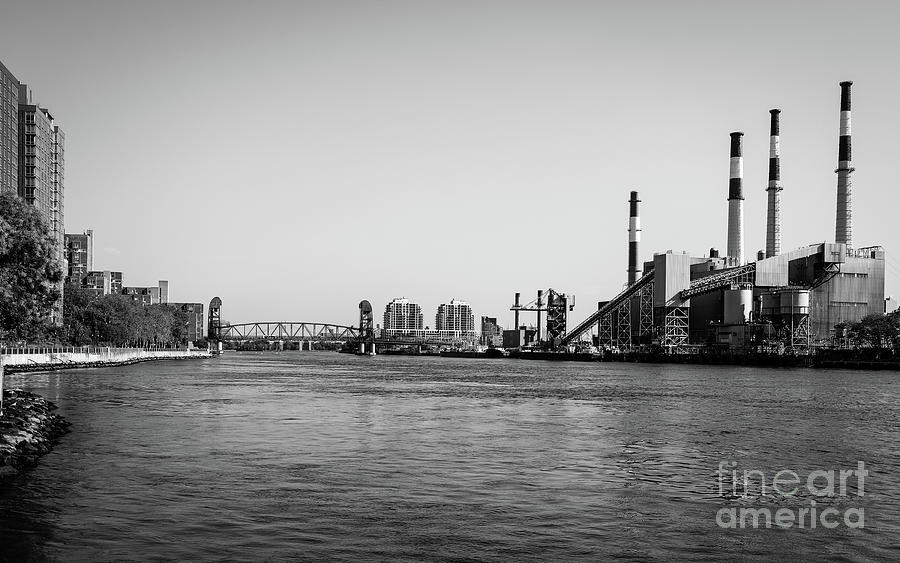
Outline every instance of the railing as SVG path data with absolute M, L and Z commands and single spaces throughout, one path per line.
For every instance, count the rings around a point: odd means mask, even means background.
M 29 346 L 22 347 L 0 347 L 0 355 L 22 355 L 45 354 L 61 354 L 70 353 L 93 354 L 112 352 L 163 351 L 177 351 L 202 350 L 197 348 L 177 347 L 121 347 L 87 346 L 51 347 Z
M 382 340 L 403 341 L 401 340 L 420 341 L 453 342 L 460 342 L 473 341 L 477 340 L 480 335 L 475 331 L 424 329 L 381 329 L 380 334 L 376 331 L 377 338 Z
M 869 247 L 864 247 L 856 249 L 848 249 L 846 254 L 850 257 L 863 258 L 871 258 L 873 252 L 883 252 L 884 250 L 882 246 L 873 246 Z

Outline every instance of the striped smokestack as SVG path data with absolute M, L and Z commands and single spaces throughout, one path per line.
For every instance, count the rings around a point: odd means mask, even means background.
M 632 285 L 636 280 L 640 271 L 638 268 L 638 258 L 641 228 L 638 207 L 639 200 L 637 191 L 631 191 L 631 196 L 629 202 L 630 206 L 629 225 L 629 240 L 628 263 L 628 285 Z
M 779 144 L 780 128 L 779 118 L 780 114 L 780 109 L 770 109 L 770 150 L 769 163 L 767 220 L 766 248 L 765 257 L 772 257 L 781 253 L 781 194 L 782 188 L 780 180 L 780 148 Z
M 743 132 L 731 132 L 729 195 L 727 251 L 727 256 L 732 258 L 742 265 L 744 261 L 743 236 L 743 202 L 744 198 L 742 187 L 743 168 L 742 147 Z
M 838 174 L 837 191 L 836 222 L 835 242 L 852 246 L 852 219 L 851 196 L 851 182 L 850 175 L 854 170 L 851 165 L 851 81 L 840 82 L 841 90 L 840 133 L 839 142 L 838 168 L 834 171 Z

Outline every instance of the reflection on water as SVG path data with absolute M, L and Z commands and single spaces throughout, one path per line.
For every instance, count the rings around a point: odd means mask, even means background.
M 897 428 L 900 424 L 898 374 L 674 365 L 559 363 L 285 352 L 226 354 L 223 358 L 190 362 L 161 362 L 114 368 L 11 376 L 8 384 L 40 392 L 58 404 L 73 430 L 38 467 L 0 489 L 0 551 L 8 559 L 255 559 L 444 560 L 599 559 L 720 559 L 724 557 L 899 558 L 894 539 L 900 530 Z M 788 468 L 804 475 L 815 469 L 853 468 L 862 459 L 870 470 L 865 496 L 854 501 L 866 510 L 866 529 L 721 530 L 715 523 L 717 509 L 745 501 L 721 497 L 717 469 L 726 460 L 771 473 Z

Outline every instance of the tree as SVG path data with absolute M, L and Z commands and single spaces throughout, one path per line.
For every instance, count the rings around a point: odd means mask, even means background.
M 62 278 L 62 272 L 56 259 L 55 243 L 44 220 L 36 209 L 14 194 L 2 193 L 0 197 L 0 331 L 4 338 L 27 339 L 43 336 L 49 326 L 49 315 L 53 306 L 60 296 L 58 285 Z
M 894 332 L 892 344 L 895 351 L 900 353 L 900 309 L 898 309 L 893 312 L 887 315 L 896 328 L 895 332 Z
M 849 326 L 849 336 L 857 347 L 866 348 L 872 348 L 880 350 L 886 348 L 895 348 L 900 340 L 900 315 L 886 315 L 877 313 L 868 315 L 859 321 Z
M 91 344 L 93 340 L 92 335 L 92 318 L 89 308 L 98 297 L 95 292 L 70 283 L 66 285 L 64 292 L 63 323 L 63 333 L 62 337 L 66 342 L 77 346 Z
M 68 343 L 76 345 L 91 344 L 123 346 L 161 346 L 171 344 L 181 344 L 187 340 L 186 326 L 188 319 L 187 314 L 165 304 L 144 305 L 125 295 L 112 295 L 100 296 L 91 291 L 75 286 L 69 286 L 66 291 L 63 334 Z

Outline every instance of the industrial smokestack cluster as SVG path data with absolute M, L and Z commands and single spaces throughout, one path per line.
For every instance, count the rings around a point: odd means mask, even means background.
M 638 277 L 640 271 L 638 268 L 638 258 L 641 228 L 638 207 L 639 200 L 637 191 L 631 191 L 631 196 L 629 202 L 630 206 L 629 225 L 628 275 L 628 286 L 634 284 Z
M 838 168 L 834 171 L 838 174 L 837 191 L 836 222 L 835 242 L 852 246 L 852 218 L 851 195 L 851 180 L 850 175 L 853 171 L 851 164 L 851 81 L 840 82 L 841 90 L 840 123 L 839 135 Z
M 743 170 L 743 132 L 731 132 L 729 195 L 727 250 L 727 256 L 736 260 L 740 266 L 744 263 L 743 201 L 744 199 L 742 186 Z
M 780 181 L 780 148 L 779 144 L 780 126 L 779 119 L 780 109 L 770 109 L 770 142 L 769 169 L 767 193 L 768 194 L 766 244 L 765 257 L 772 257 L 781 253 L 781 195 L 782 187 Z
M 835 171 L 838 175 L 835 242 L 852 246 L 851 174 L 854 170 L 851 165 L 851 81 L 840 82 L 841 90 L 840 131 L 838 167 Z M 782 249 L 781 206 L 780 147 L 780 109 L 770 109 L 769 169 L 767 195 L 766 243 L 764 252 L 757 255 L 758 260 L 762 256 L 767 258 L 779 255 Z M 730 137 L 730 168 L 728 202 L 727 248 L 726 255 L 739 265 L 744 265 L 743 184 L 743 132 L 731 132 Z M 630 200 L 628 266 L 628 285 L 635 283 L 641 271 L 638 266 L 638 258 L 641 228 L 638 207 L 638 192 L 632 190 Z
M 837 192 L 835 242 L 852 246 L 852 187 L 850 175 L 854 170 L 851 164 L 851 81 L 840 82 L 841 95 L 838 166 L 835 171 L 838 175 Z M 780 109 L 770 109 L 770 138 L 765 258 L 780 255 L 782 243 L 781 222 L 781 193 L 783 189 L 780 176 Z M 726 255 L 739 264 L 744 264 L 743 203 L 743 132 L 731 132 L 727 251 Z

